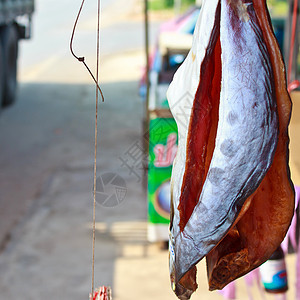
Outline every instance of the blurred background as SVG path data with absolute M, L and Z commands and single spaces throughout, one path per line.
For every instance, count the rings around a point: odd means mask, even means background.
M 0 112 L 0 299 L 87 299 L 91 288 L 92 255 L 93 164 L 94 154 L 95 87 L 86 69 L 70 55 L 69 44 L 75 19 L 82 0 L 17 0 L 0 0 L 0 33 L 2 46 L 0 53 L 0 90 L 2 105 Z M 141 0 L 102 0 L 100 43 L 100 81 L 106 101 L 99 104 L 99 133 L 97 173 L 95 284 L 111 286 L 115 300 L 150 299 L 175 299 L 169 283 L 167 246 L 169 205 L 168 195 L 172 161 L 162 160 L 160 166 L 154 165 L 155 145 L 164 145 L 173 160 L 176 149 L 175 142 L 170 149 L 167 144 L 177 133 L 176 125 L 168 111 L 165 93 L 174 73 L 188 53 L 194 28 L 201 6 L 201 1 L 185 0 L 148 0 L 149 38 L 149 91 L 147 87 L 145 41 L 145 2 Z M 97 1 L 86 1 L 74 39 L 74 51 L 79 56 L 83 56 L 93 72 L 96 66 Z M 275 31 L 287 63 L 290 55 L 292 29 L 291 31 L 293 1 L 269 0 L 269 6 Z M 262 294 L 262 286 L 240 279 L 237 284 L 236 299 L 247 299 L 250 291 L 255 299 L 275 299 L 272 295 Z M 219 292 L 208 292 L 204 261 L 198 267 L 199 287 L 193 299 L 224 299 Z M 298 17 L 290 81 L 297 90 L 299 75 L 299 42 Z M 295 299 L 295 254 L 286 255 L 289 279 L 288 299 Z M 297 116 L 291 132 L 292 151 L 297 152 Z M 298 183 L 298 158 L 294 154 L 292 175 Z M 149 165 L 145 149 L 149 146 Z

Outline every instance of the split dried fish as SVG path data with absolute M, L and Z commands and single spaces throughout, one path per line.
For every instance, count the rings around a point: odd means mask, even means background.
M 179 139 L 177 155 L 174 162 L 171 183 L 170 268 L 172 287 L 180 299 L 188 299 L 197 288 L 196 277 L 196 264 L 206 256 L 210 290 L 221 289 L 231 281 L 245 274 L 265 262 L 282 241 L 290 224 L 294 208 L 294 191 L 288 165 L 288 144 L 289 140 L 287 131 L 291 110 L 291 103 L 286 87 L 284 67 L 279 49 L 272 30 L 265 0 L 206 0 L 203 4 L 195 32 L 192 49 L 184 62 L 175 75 L 168 91 L 168 98 L 171 110 L 178 126 Z

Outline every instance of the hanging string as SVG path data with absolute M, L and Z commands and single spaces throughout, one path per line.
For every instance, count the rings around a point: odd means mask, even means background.
M 79 19 L 80 16 L 85 2 L 85 0 L 82 0 L 82 2 L 78 13 L 74 24 L 70 41 L 70 50 L 73 57 L 83 64 L 89 73 L 93 80 L 96 85 L 97 88 L 101 95 L 102 101 L 103 103 L 104 101 L 104 96 L 102 91 L 99 85 L 98 81 L 93 74 L 89 67 L 85 61 L 85 57 L 76 55 L 73 49 L 73 43 L 76 30 Z M 99 12 L 98 19 L 99 20 L 100 18 L 100 14 Z
M 85 0 L 82 1 L 78 14 L 76 18 L 71 37 L 70 44 L 70 49 L 72 54 L 78 61 L 83 63 L 93 80 L 96 86 L 96 97 L 95 120 L 95 134 L 94 141 L 95 139 L 94 150 L 94 165 L 93 188 L 93 218 L 92 241 L 92 281 L 91 294 L 93 298 L 95 287 L 94 283 L 95 275 L 95 243 L 96 221 L 96 193 L 97 171 L 97 155 L 98 133 L 98 112 L 99 92 L 104 103 L 104 97 L 101 89 L 99 85 L 99 72 L 100 50 L 100 26 L 101 4 L 101 0 L 98 0 L 97 25 L 97 51 L 96 49 L 97 54 L 96 73 L 95 77 L 86 63 L 84 57 L 80 57 L 75 54 L 73 48 L 73 43 L 74 37 L 78 22 L 80 16 L 85 2 Z
M 96 97 L 95 120 L 95 131 L 94 164 L 94 183 L 93 188 L 94 186 L 93 195 L 93 222 L 92 245 L 92 295 L 94 295 L 94 288 L 95 268 L 95 242 L 96 220 L 96 191 L 97 169 L 97 151 L 98 129 L 98 105 L 99 95 L 98 90 L 99 84 L 98 86 L 99 78 L 99 71 L 100 49 L 100 4 L 101 6 L 100 0 L 98 0 L 97 24 L 97 53 L 96 76 Z M 103 100 L 103 96 L 100 88 L 100 92 Z

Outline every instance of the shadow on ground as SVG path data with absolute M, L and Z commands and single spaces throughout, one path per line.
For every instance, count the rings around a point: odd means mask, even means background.
M 32 84 L 22 84 L 19 88 L 19 99 L 13 106 L 2 111 L 0 118 L 0 138 L 1 142 L 0 159 L 0 235 L 3 251 L 0 257 L 0 299 L 15 299 L 21 290 L 24 299 L 87 299 L 91 280 L 91 233 L 95 105 L 95 90 L 93 85 Z M 125 255 L 134 257 L 147 255 L 146 242 L 146 216 L 147 206 L 145 194 L 141 185 L 142 166 L 137 164 L 135 174 L 119 160 L 125 157 L 127 152 L 136 142 L 140 142 L 142 134 L 143 105 L 138 96 L 138 82 L 116 82 L 102 85 L 106 103 L 99 103 L 99 118 L 98 176 L 111 172 L 123 178 L 126 184 L 126 196 L 120 205 L 111 208 L 97 205 L 96 259 L 95 272 L 96 284 L 114 285 L 114 264 L 116 258 Z M 127 250 L 133 245 L 139 245 L 138 254 Z

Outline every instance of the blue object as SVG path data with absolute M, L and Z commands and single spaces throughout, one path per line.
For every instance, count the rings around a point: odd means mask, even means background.
M 263 283 L 265 288 L 268 290 L 276 290 L 285 288 L 287 285 L 287 274 L 285 270 L 283 270 L 274 275 L 272 279 L 272 282 L 268 283 L 265 282 Z

